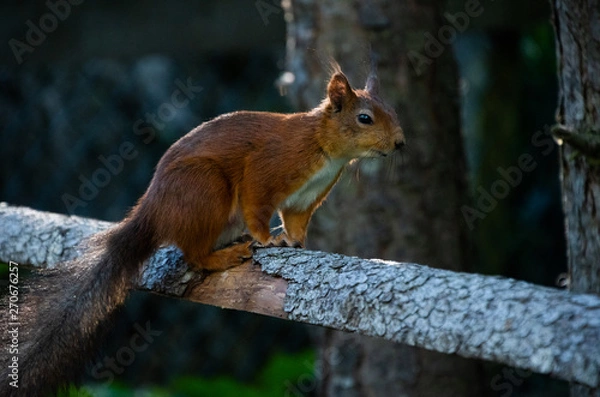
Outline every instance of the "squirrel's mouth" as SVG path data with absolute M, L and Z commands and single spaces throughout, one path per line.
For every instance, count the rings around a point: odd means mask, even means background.
M 391 153 L 389 152 L 384 150 L 371 148 L 359 155 L 358 157 L 365 158 L 377 158 L 386 157 Z
M 369 154 L 370 154 L 370 157 L 387 157 L 388 155 L 388 153 L 381 150 L 371 150 Z

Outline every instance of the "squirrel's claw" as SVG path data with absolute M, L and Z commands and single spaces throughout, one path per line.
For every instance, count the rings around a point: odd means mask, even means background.
M 304 245 L 299 241 L 293 239 L 289 237 L 286 233 L 282 233 L 273 239 L 274 246 L 281 247 L 300 248 L 304 248 Z
M 275 237 L 272 237 L 264 244 L 256 240 L 255 240 L 250 244 L 250 248 L 254 251 L 261 248 L 285 247 L 296 248 L 304 248 L 304 246 L 301 242 L 294 240 L 290 239 L 285 232 Z

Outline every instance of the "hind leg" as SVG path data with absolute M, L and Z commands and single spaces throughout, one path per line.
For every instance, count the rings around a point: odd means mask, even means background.
M 177 244 L 184 254 L 185 261 L 195 270 L 221 271 L 241 264 L 252 257 L 252 252 L 250 248 L 251 241 L 243 241 L 214 251 L 214 249 L 217 238 L 205 238 L 201 235 L 195 235 L 199 238 L 182 240 Z M 220 214 L 213 212 L 215 217 L 212 221 L 205 225 L 205 232 L 204 236 L 218 236 L 227 227 L 227 214 Z M 220 223 L 221 217 L 218 215 L 225 215 L 225 221 Z
M 180 241 L 178 245 L 183 251 L 185 260 L 189 264 L 196 270 L 222 271 L 241 264 L 246 260 L 252 258 L 252 252 L 250 249 L 250 241 L 244 241 L 229 246 L 231 241 L 227 235 L 225 241 L 221 241 L 219 237 L 232 232 L 227 230 L 231 226 L 229 221 L 230 209 L 227 203 L 217 203 L 213 202 L 204 206 L 202 213 L 208 215 L 208 219 L 201 219 L 197 224 L 197 230 L 189 234 L 192 238 L 186 238 L 185 241 Z M 228 244 L 222 248 L 215 250 L 215 246 L 219 246 L 223 244 Z
M 240 243 L 212 252 L 208 255 L 204 256 L 186 258 L 186 261 L 196 270 L 221 271 L 240 265 L 244 262 L 252 258 L 252 251 L 250 247 L 251 243 L 249 241 L 244 243 Z
M 216 251 L 215 246 L 229 244 L 234 238 L 228 235 L 228 229 L 235 226 L 235 212 L 234 193 L 226 175 L 222 174 L 219 169 L 209 162 L 200 162 L 196 161 L 186 164 L 182 161 L 173 170 L 169 176 L 173 181 L 168 192 L 171 202 L 169 216 L 158 224 L 168 225 L 169 232 L 165 240 L 174 242 L 183 252 L 185 261 L 196 270 L 204 269 L 213 271 L 222 270 L 238 265 L 251 256 L 251 252 L 248 243 L 232 245 Z M 227 241 L 221 241 L 224 235 Z

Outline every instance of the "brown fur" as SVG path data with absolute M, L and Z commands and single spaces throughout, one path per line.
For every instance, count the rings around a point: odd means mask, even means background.
M 328 96 L 321 106 L 307 113 L 285 114 L 258 112 L 238 112 L 221 116 L 198 127 L 173 145 L 159 163 L 150 187 L 138 205 L 139 212 L 152 219 L 158 241 L 175 243 L 181 248 L 187 261 L 198 269 L 221 270 L 228 268 L 251 256 L 249 243 L 237 244 L 214 252 L 215 247 L 234 241 L 235 233 L 231 233 L 231 241 L 220 241 L 220 237 L 228 234 L 228 230 L 247 228 L 252 238 L 263 245 L 304 244 L 308 222 L 312 214 L 324 199 L 340 175 L 341 169 L 322 189 L 308 205 L 302 208 L 281 205 L 330 161 L 347 163 L 354 158 L 380 156 L 390 153 L 403 144 L 404 138 L 395 113 L 377 97 L 364 90 L 353 90 L 342 72 L 337 72 L 332 77 L 328 87 Z M 271 237 L 269 223 L 272 215 L 279 208 L 285 231 L 278 237 Z M 368 110 L 374 119 L 373 125 L 363 125 L 355 119 L 362 108 Z
M 368 78 L 367 90 L 353 90 L 338 68 L 328 84 L 327 96 L 320 106 L 306 113 L 286 114 L 244 111 L 223 115 L 201 125 L 173 144 L 161 159 L 149 187 L 125 220 L 108 232 L 97 236 L 85 246 L 84 254 L 66 266 L 66 270 L 42 273 L 29 294 L 24 297 L 25 306 L 21 316 L 23 341 L 19 353 L 21 387 L 17 390 L 9 387 L 5 364 L 10 360 L 6 350 L 1 352 L 0 395 L 42 395 L 61 386 L 78 371 L 94 349 L 94 337 L 112 311 L 123 303 L 143 262 L 162 244 L 174 243 L 183 251 L 186 261 L 195 268 L 216 271 L 235 266 L 251 256 L 251 241 L 234 243 L 246 229 L 257 245 L 304 245 L 308 223 L 314 211 L 326 197 L 348 162 L 357 157 L 377 157 L 389 154 L 404 144 L 404 137 L 394 111 L 377 97 L 377 86 L 375 77 Z M 271 237 L 269 220 L 278 209 L 285 229 L 278 237 Z M 360 122 L 360 113 L 370 115 L 372 122 Z M 7 333 L 2 331 L 3 346 L 7 346 Z M 0 321 L 4 331 L 8 321 L 4 316 Z

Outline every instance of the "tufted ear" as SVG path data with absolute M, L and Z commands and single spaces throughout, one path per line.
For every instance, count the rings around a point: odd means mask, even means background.
M 327 90 L 329 99 L 335 111 L 337 112 L 341 111 L 343 107 L 355 98 L 356 96 L 349 83 L 345 75 L 340 72 L 336 72 L 331 78 L 328 84 Z
M 379 81 L 377 73 L 377 67 L 379 56 L 376 52 L 375 53 L 371 47 L 370 54 L 370 70 L 369 74 L 367 78 L 365 89 L 370 95 L 378 96 L 379 92 Z
M 369 75 L 366 82 L 365 90 L 372 95 L 377 96 L 379 93 L 379 80 L 378 78 L 375 70 L 372 70 Z

